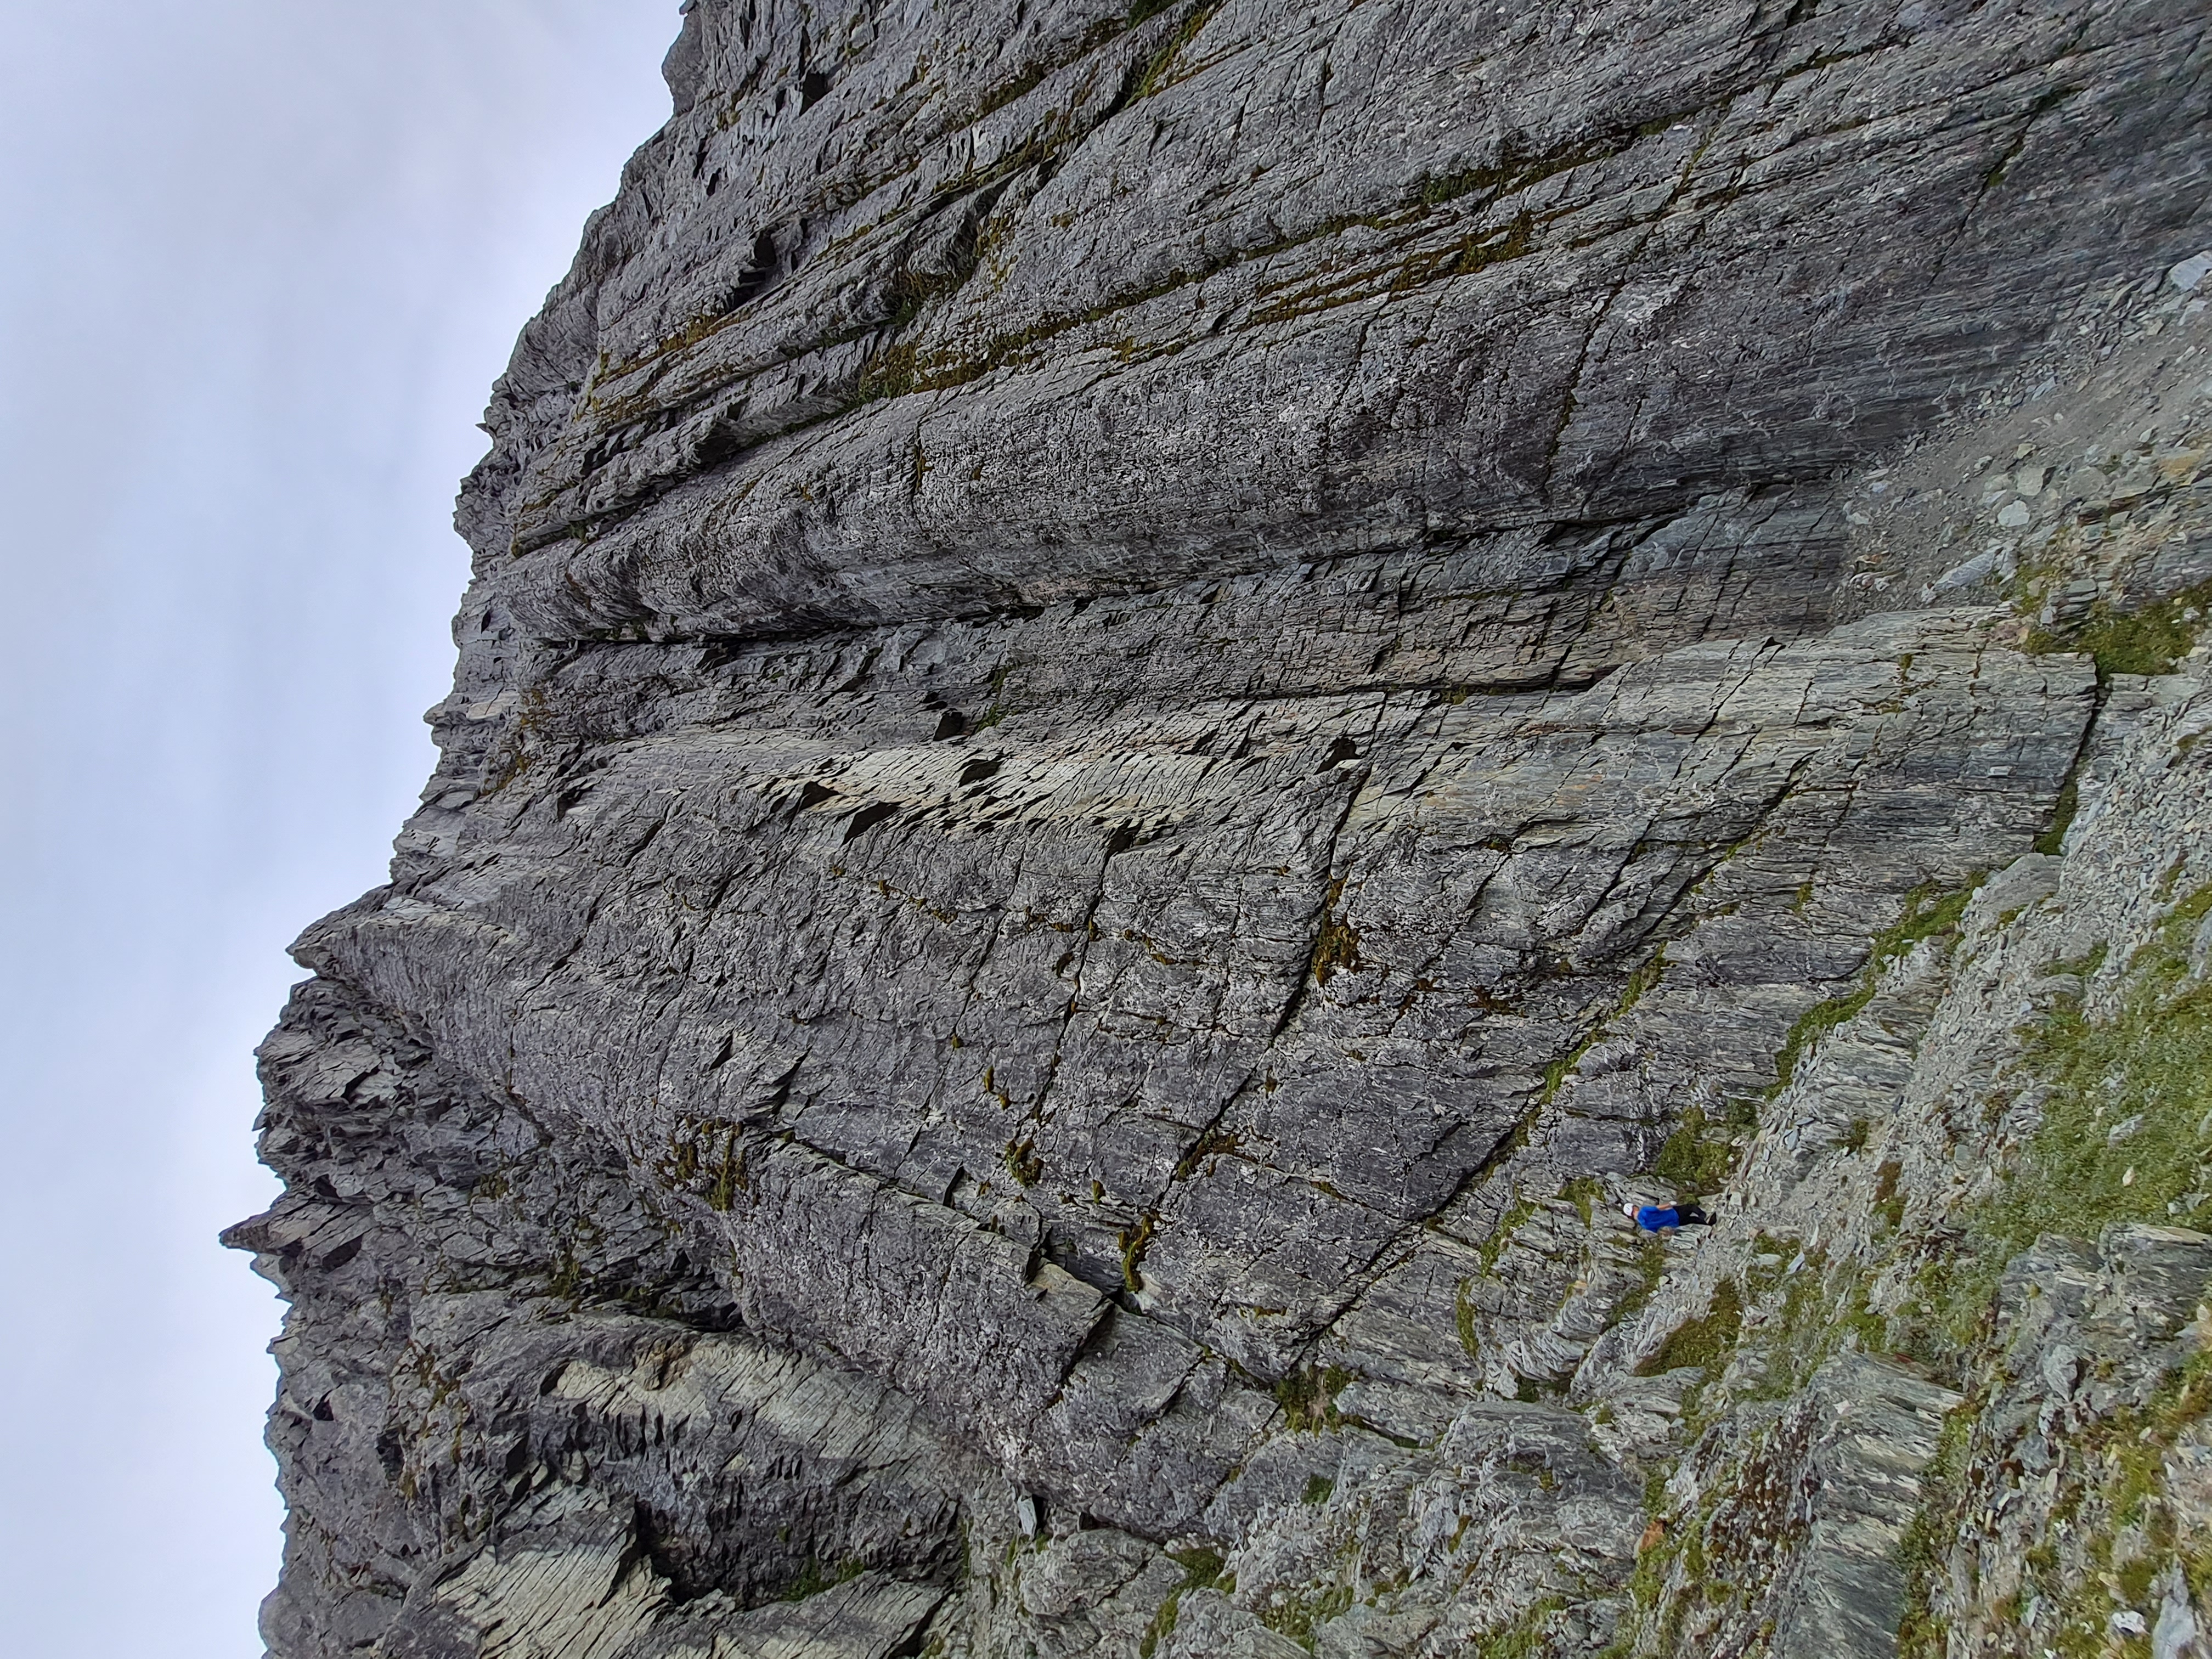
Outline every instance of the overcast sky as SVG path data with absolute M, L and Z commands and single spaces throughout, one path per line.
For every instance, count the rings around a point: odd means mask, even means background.
M 675 0 L 0 0 L 0 571 L 11 636 L 0 659 L 0 1646 L 27 1659 L 233 1659 L 258 1651 L 252 1615 L 277 1570 L 281 1514 L 259 1431 L 273 1385 L 274 1297 L 214 1235 L 274 1195 L 252 1159 L 253 1048 L 298 975 L 283 949 L 305 923 L 374 884 L 434 757 L 419 714 L 444 692 L 466 555 L 447 525 L 455 483 L 483 447 L 474 424 L 519 326 L 566 266 L 586 212 L 611 195 L 622 161 L 667 113 L 657 63 L 677 27 Z

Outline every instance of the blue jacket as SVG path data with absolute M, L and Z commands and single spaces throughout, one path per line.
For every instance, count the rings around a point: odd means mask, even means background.
M 1646 1206 L 1637 1211 L 1636 1220 L 1640 1228 L 1656 1232 L 1663 1229 L 1678 1228 L 1681 1224 L 1679 1209 Z

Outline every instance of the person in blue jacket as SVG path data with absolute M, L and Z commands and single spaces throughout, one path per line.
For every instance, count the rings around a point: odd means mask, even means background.
M 1661 1234 L 1670 1234 L 1682 1225 L 1712 1225 L 1712 1219 L 1697 1203 L 1678 1203 L 1670 1206 L 1638 1206 L 1632 1202 L 1622 1205 L 1623 1211 L 1641 1230 Z

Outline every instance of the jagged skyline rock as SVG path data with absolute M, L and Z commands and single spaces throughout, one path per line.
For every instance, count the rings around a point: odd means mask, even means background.
M 1926 1588 L 1893 1559 L 1964 1392 L 1863 1343 L 1791 1359 L 1779 1418 L 1746 1382 L 1761 1323 L 1808 1316 L 1764 1262 L 1814 1176 L 1862 1206 L 1909 1194 L 1937 1237 L 1970 1198 L 1910 1158 L 1869 1199 L 1851 1158 L 1948 1051 L 1853 1036 L 1895 980 L 1922 1033 L 1953 989 L 1896 941 L 1957 932 L 1956 895 L 2126 803 L 2132 732 L 2195 693 L 2081 652 L 2148 605 L 2183 665 L 2204 574 L 2203 306 L 2164 270 L 2207 242 L 2203 33 L 2183 5 L 1460 8 L 1222 4 L 812 9 L 695 3 L 667 67 L 677 112 L 634 161 L 501 382 L 458 520 L 476 552 L 436 772 L 381 888 L 302 935 L 303 986 L 263 1056 L 279 1206 L 232 1232 L 292 1297 L 272 1434 L 292 1505 L 286 1577 L 264 1618 L 273 1654 L 1463 1652 L 1516 1631 L 1549 1651 L 1662 1650 L 1698 1626 L 1795 1653 L 1816 1629 L 1874 1653 Z M 1681 1504 L 1759 1537 L 1753 1600 L 1692 1616 L 1687 1579 L 1645 1571 L 1659 1475 Z M 1712 1237 L 1654 1256 L 1614 1206 L 1727 1179 L 1741 1182 Z M 1821 1425 L 1855 1407 L 1895 1419 L 1887 1464 Z M 1807 1481 L 1804 1524 L 1721 1492 Z M 2182 904 L 2194 843 L 2154 817 Z

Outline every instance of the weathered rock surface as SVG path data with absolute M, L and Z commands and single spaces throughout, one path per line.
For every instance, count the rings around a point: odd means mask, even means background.
M 2212 577 L 2208 37 L 2187 4 L 1443 7 L 1368 3 L 802 8 L 698 0 L 667 65 L 677 105 L 516 351 L 459 514 L 477 554 L 438 769 L 383 887 L 302 936 L 303 984 L 262 1055 L 280 1205 L 231 1232 L 291 1298 L 271 1432 L 291 1506 L 286 1573 L 263 1619 L 273 1655 L 529 1656 L 1765 1654 L 2212 1650 L 2209 1243 L 2187 1228 L 2212 1183 L 2206 655 L 2191 649 Z M 1717 1224 L 1663 1241 L 1637 1234 L 1623 1201 L 1704 1194 Z

